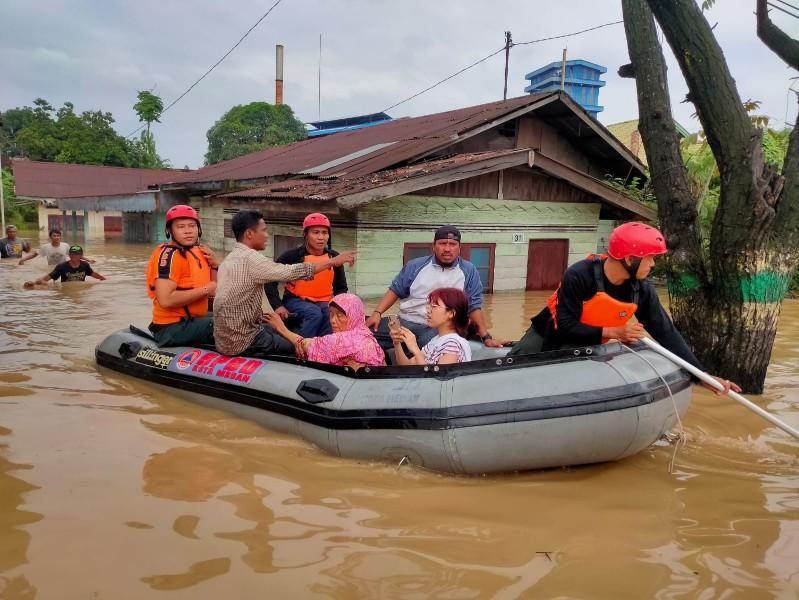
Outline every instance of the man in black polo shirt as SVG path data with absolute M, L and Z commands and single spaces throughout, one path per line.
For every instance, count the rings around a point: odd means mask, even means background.
M 89 263 L 83 260 L 83 248 L 78 245 L 74 245 L 69 248 L 69 260 L 62 262 L 55 267 L 52 272 L 34 281 L 28 281 L 24 284 L 26 288 L 31 288 L 39 284 L 44 284 L 51 280 L 55 280 L 59 279 L 63 282 L 85 281 L 85 277 L 89 276 L 99 280 L 105 280 L 106 277 L 93 270 Z

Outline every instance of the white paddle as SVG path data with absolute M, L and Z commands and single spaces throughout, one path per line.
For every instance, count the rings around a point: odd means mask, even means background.
M 650 338 L 642 338 L 641 341 L 652 350 L 660 354 L 697 377 L 701 380 L 719 391 L 723 391 L 724 386 L 710 375 L 691 364 L 660 345 Z M 747 408 L 794 437 L 799 439 L 799 431 L 771 414 L 736 392 L 731 390 L 726 394 Z

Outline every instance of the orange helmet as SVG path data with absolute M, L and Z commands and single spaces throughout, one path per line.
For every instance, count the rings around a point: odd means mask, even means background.
M 613 258 L 619 260 L 629 257 L 636 257 L 641 258 L 645 256 L 665 254 L 667 250 L 665 238 L 661 232 L 655 228 L 640 222 L 628 222 L 617 227 L 610 234 L 608 245 L 608 254 Z

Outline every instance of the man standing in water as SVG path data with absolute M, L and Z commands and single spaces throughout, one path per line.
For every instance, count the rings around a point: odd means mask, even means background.
M 55 280 L 59 279 L 63 282 L 85 281 L 85 277 L 89 276 L 99 280 L 106 280 L 106 277 L 95 271 L 92 268 L 83 258 L 83 250 L 81 246 L 77 245 L 72 245 L 68 250 L 69 259 L 57 265 L 53 271 L 46 275 L 34 281 L 28 281 L 24 283 L 25 288 L 31 288 L 39 284 L 43 284 L 51 280 Z
M 14 225 L 7 225 L 5 232 L 7 237 L 0 239 L 0 258 L 21 258 L 24 252 L 30 252 L 30 244 L 17 236 L 17 227 Z
M 262 356 L 275 353 L 290 354 L 294 352 L 293 346 L 269 326 L 264 325 L 262 303 L 264 284 L 277 281 L 312 280 L 315 274 L 328 269 L 354 263 L 355 253 L 348 251 L 321 262 L 306 262 L 290 265 L 278 264 L 261 254 L 268 240 L 267 226 L 260 211 L 245 210 L 233 215 L 231 226 L 237 242 L 231 252 L 220 265 L 218 290 L 214 303 L 214 320 L 216 349 L 224 355 L 246 354 L 250 356 Z
M 20 258 L 19 265 L 23 265 L 27 261 L 32 259 L 40 255 L 46 259 L 48 265 L 57 265 L 67 260 L 69 249 L 69 245 L 62 241 L 62 233 L 60 229 L 54 228 L 49 231 L 50 243 L 41 247 L 39 251 L 33 251 Z M 84 256 L 82 260 L 94 265 L 95 261 Z
M 178 204 L 167 211 L 165 221 L 165 234 L 170 241 L 160 245 L 151 254 L 146 273 L 148 293 L 153 300 L 153 317 L 149 328 L 159 346 L 175 346 L 213 343 L 213 320 L 209 312 L 209 299 L 213 297 L 216 289 L 215 271 L 219 263 L 209 248 L 198 246 L 202 231 L 198 213 L 192 206 Z
M 312 280 L 297 280 L 286 284 L 282 302 L 279 295 L 277 282 L 268 283 L 265 287 L 266 296 L 275 313 L 285 320 L 291 312 L 297 314 L 301 321 L 299 327 L 293 331 L 306 339 L 332 333 L 329 317 L 328 303 L 334 296 L 348 291 L 347 282 L 343 266 L 329 268 L 316 274 Z M 303 245 L 289 250 L 280 255 L 275 262 L 283 264 L 314 263 L 325 262 L 339 254 L 330 247 L 331 231 L 331 223 L 326 215 L 319 213 L 311 213 L 303 219 Z

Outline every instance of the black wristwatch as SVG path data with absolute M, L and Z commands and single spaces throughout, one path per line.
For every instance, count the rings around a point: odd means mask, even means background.
M 480 336 L 480 338 L 481 342 L 485 343 L 486 339 L 487 340 L 493 339 L 492 335 L 488 332 L 483 336 Z

